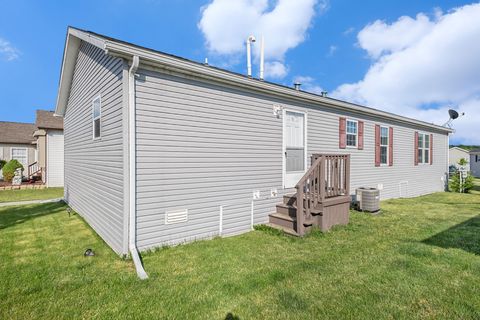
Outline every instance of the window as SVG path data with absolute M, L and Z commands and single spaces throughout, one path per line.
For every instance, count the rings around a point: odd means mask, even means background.
M 11 159 L 15 159 L 19 161 L 24 167 L 25 171 L 28 167 L 28 162 L 27 149 L 25 148 L 11 148 Z
M 428 164 L 430 160 L 429 158 L 430 154 L 430 135 L 421 133 L 419 133 L 418 136 L 418 163 L 421 164 Z
M 101 97 L 99 96 L 93 100 L 92 105 L 93 125 L 93 139 L 97 139 L 101 137 Z
M 387 127 L 381 127 L 380 132 L 380 163 L 384 165 L 388 164 L 388 157 L 389 137 L 389 128 Z
M 475 157 L 475 162 L 478 162 L 479 161 L 479 157 L 477 154 Z
M 346 142 L 347 146 L 353 147 L 357 147 L 358 127 L 358 122 L 353 120 L 347 120 L 346 137 Z

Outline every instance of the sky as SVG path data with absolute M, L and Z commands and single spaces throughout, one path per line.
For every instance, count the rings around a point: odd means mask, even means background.
M 172 0 L 50 1 L 0 1 L 0 120 L 7 121 L 33 122 L 36 109 L 54 110 L 55 106 L 63 51 L 67 26 L 74 26 L 201 62 L 208 58 L 209 64 L 246 74 L 245 40 L 251 34 L 265 39 L 266 80 L 290 86 L 296 81 L 302 82 L 302 90 L 318 93 L 325 91 L 332 97 L 419 119 L 440 125 L 448 120 L 447 109 L 453 108 L 466 114 L 454 122 L 455 133 L 451 138 L 451 143 L 480 144 L 480 134 L 476 133 L 480 122 L 480 3 L 450 0 L 440 1 L 425 0 L 381 1 L 377 0 L 357 1 L 335 0 Z M 259 61 L 259 40 L 253 46 L 253 75 L 258 77 Z

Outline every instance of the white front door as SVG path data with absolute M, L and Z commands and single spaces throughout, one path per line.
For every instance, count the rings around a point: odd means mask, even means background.
M 306 170 L 306 124 L 306 114 L 301 112 L 285 111 L 284 114 L 284 135 L 283 139 L 284 149 L 284 188 L 293 188 L 303 176 Z

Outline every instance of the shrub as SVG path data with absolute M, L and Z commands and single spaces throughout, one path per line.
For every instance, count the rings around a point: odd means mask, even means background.
M 0 159 L 0 170 L 3 168 L 6 163 L 6 161 L 2 159 Z
M 21 168 L 23 172 L 24 169 L 22 164 L 15 159 L 12 159 L 4 165 L 2 169 L 4 181 L 9 182 L 11 182 L 15 174 L 16 169 Z
M 474 186 L 474 179 L 472 175 L 468 174 L 466 178 L 463 181 L 463 187 L 460 180 L 460 173 L 456 173 L 451 177 L 450 181 L 449 186 L 450 191 L 459 193 L 461 192 L 468 193 Z

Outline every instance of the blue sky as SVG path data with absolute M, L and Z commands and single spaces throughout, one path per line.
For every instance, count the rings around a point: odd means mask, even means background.
M 11 121 L 34 122 L 34 109 L 54 109 L 66 30 L 68 25 L 90 30 L 124 40 L 198 61 L 202 61 L 208 56 L 210 63 L 245 74 L 244 51 L 219 49 L 221 45 L 214 40 L 225 36 L 242 39 L 235 28 L 236 24 L 221 25 L 222 20 L 215 16 L 214 7 L 218 6 L 223 16 L 222 1 L 188 1 L 184 0 L 166 1 L 145 0 L 133 1 L 78 1 L 66 2 L 17 0 L 13 1 L 2 1 L 2 17 L 0 21 L 0 120 Z M 283 68 L 279 75 L 269 76 L 269 80 L 290 86 L 296 78 L 302 80 L 305 89 L 314 91 L 325 90 L 340 98 L 411 116 L 418 116 L 424 120 L 437 123 L 442 120 L 444 109 L 453 104 L 459 108 L 464 105 L 476 112 L 480 85 L 475 87 L 465 96 L 454 98 L 438 97 L 404 101 L 405 106 L 412 107 L 407 110 L 394 102 L 399 101 L 394 95 L 405 96 L 403 92 L 392 92 L 391 88 L 378 88 L 364 87 L 367 72 L 402 51 L 414 48 L 419 40 L 406 40 L 398 45 L 390 43 L 396 38 L 395 31 L 403 26 L 405 21 L 400 17 L 410 17 L 401 35 L 417 29 L 422 39 L 432 34 L 436 26 L 449 21 L 453 9 L 472 3 L 463 1 L 323 1 L 305 0 L 304 12 L 293 10 L 284 19 L 295 24 L 295 18 L 300 23 L 307 21 L 303 30 L 292 32 L 292 37 L 301 36 L 294 43 L 272 59 L 278 62 Z M 477 113 L 469 112 L 469 120 L 459 125 L 459 130 L 465 132 L 453 138 L 455 142 L 478 143 L 480 138 L 469 138 L 468 128 L 480 119 Z M 270 31 L 260 31 L 270 35 L 265 44 L 281 44 L 283 34 L 277 34 L 274 27 L 270 27 Z M 275 9 L 281 1 L 269 1 L 264 7 L 256 9 L 260 15 L 267 14 Z M 367 95 L 370 90 L 382 90 L 381 99 Z M 252 27 L 252 31 L 269 29 L 268 21 L 256 27 Z M 230 12 L 230 19 L 242 19 L 243 12 Z M 253 6 L 250 0 L 239 0 L 245 10 Z M 202 27 L 201 20 L 215 29 L 211 32 Z M 443 83 L 436 88 L 426 88 L 422 90 L 444 90 Z M 377 39 L 388 32 L 390 39 Z M 473 79 L 464 72 L 469 81 L 477 82 L 478 78 Z M 367 28 L 377 21 L 377 28 Z M 450 60 L 448 56 L 437 64 Z M 400 76 L 399 81 L 410 82 Z M 465 39 L 466 51 L 470 44 Z M 422 12 L 426 18 L 417 17 Z M 207 17 L 208 7 L 212 13 Z M 254 73 L 258 66 L 254 62 Z M 426 79 L 422 83 L 432 83 Z M 359 33 L 364 30 L 362 39 Z

